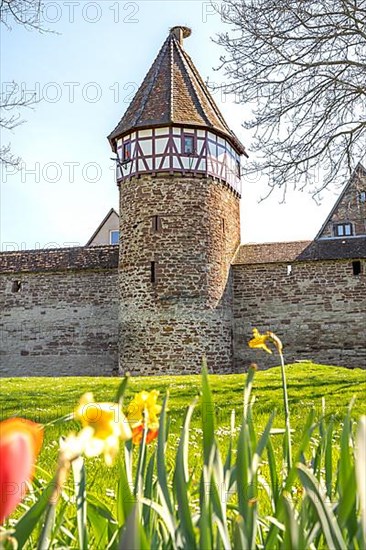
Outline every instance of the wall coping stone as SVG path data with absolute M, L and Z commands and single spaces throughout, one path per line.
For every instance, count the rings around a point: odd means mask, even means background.
M 119 251 L 119 247 L 115 245 L 108 245 L 104 246 L 80 247 L 18 251 L 4 252 L 0 252 L 0 274 L 27 272 L 43 272 L 81 270 L 104 270 L 118 268 Z

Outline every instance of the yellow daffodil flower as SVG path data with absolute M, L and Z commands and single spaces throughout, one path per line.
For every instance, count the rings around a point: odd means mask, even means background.
M 262 349 L 268 353 L 272 354 L 271 349 L 266 344 L 270 342 L 273 343 L 277 350 L 281 355 L 283 347 L 281 340 L 272 332 L 268 331 L 264 334 L 260 334 L 258 330 L 255 327 L 253 330 L 253 337 L 248 343 L 248 347 L 255 349 Z
M 162 407 L 157 404 L 159 393 L 156 389 L 149 392 L 143 391 L 135 395 L 127 409 L 127 417 L 132 429 L 132 439 L 134 444 L 141 444 L 143 438 L 144 426 L 148 428 L 146 439 L 147 444 L 154 440 L 158 434 L 158 428 L 159 424 L 158 415 L 161 411 Z
M 103 454 L 107 465 L 111 465 L 118 451 L 120 441 L 125 441 L 132 438 L 132 434 L 130 426 L 118 403 L 101 403 L 95 402 L 92 393 L 86 393 L 81 398 L 79 404 L 74 413 L 74 417 L 81 422 L 83 428 L 76 437 L 82 448 L 85 456 L 90 457 L 97 456 Z
M 127 411 L 127 417 L 132 427 L 134 427 L 140 424 L 145 420 L 150 428 L 158 426 L 158 415 L 161 411 L 161 406 L 157 404 L 159 393 L 156 389 L 149 392 L 143 391 L 135 395 L 133 399 L 128 406 Z
M 248 342 L 248 346 L 251 348 L 256 349 L 262 349 L 268 353 L 272 354 L 272 352 L 268 347 L 266 342 L 270 339 L 269 338 L 268 334 L 260 334 L 258 330 L 255 327 L 253 330 L 253 338 Z

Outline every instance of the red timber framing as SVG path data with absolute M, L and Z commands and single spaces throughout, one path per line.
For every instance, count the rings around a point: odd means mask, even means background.
M 143 174 L 178 173 L 188 176 L 211 176 L 225 182 L 236 194 L 241 195 L 241 181 L 237 173 L 237 164 L 240 160 L 240 155 L 225 138 L 207 129 L 202 129 L 173 126 L 169 127 L 136 130 L 117 140 L 117 153 L 119 161 L 117 168 L 117 183 Z M 184 139 L 188 136 L 193 136 L 194 154 L 184 153 Z M 130 144 L 131 157 L 127 160 L 122 157 L 126 142 Z

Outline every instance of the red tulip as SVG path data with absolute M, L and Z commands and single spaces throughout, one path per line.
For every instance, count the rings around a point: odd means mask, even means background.
M 25 419 L 19 418 L 13 418 L 0 422 L 0 525 L 12 513 L 23 498 L 27 490 L 27 482 L 31 482 L 34 472 L 35 462 L 42 446 L 43 436 L 43 429 L 40 425 Z

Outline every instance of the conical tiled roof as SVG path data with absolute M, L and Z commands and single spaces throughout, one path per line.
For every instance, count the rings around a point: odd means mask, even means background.
M 189 36 L 189 29 L 182 27 L 173 27 L 145 78 L 118 125 L 109 136 L 111 143 L 116 138 L 136 128 L 148 128 L 173 124 L 195 126 L 212 129 L 227 137 L 239 153 L 246 154 L 244 147 L 228 126 L 192 61 L 182 46 L 182 42 L 179 38 L 179 32 L 183 36 Z

